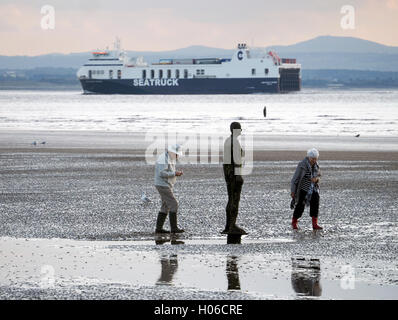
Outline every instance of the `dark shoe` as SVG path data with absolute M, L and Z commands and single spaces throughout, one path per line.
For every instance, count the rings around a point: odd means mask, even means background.
M 177 227 L 177 213 L 175 212 L 170 212 L 169 215 L 170 225 L 171 229 L 171 233 L 181 233 L 185 232 L 184 230 Z
M 184 233 L 185 231 L 185 230 L 177 228 L 178 229 L 173 229 L 172 228 L 171 233 Z
M 155 239 L 155 244 L 157 245 L 161 245 L 165 243 L 170 241 L 170 239 Z
M 236 234 L 243 235 L 247 235 L 247 232 L 243 229 L 236 225 L 232 226 L 234 227 L 231 227 L 227 233 L 230 234 Z
M 174 245 L 186 244 L 185 243 L 185 242 L 180 240 L 171 240 L 171 244 Z
M 158 215 L 156 224 L 156 228 L 155 233 L 170 233 L 170 231 L 163 229 L 163 226 L 167 216 L 167 213 L 159 212 Z

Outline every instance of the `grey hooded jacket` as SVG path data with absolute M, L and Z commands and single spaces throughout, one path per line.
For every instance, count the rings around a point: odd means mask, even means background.
M 161 154 L 158 158 L 156 162 L 155 169 L 155 178 L 154 180 L 155 186 L 160 186 L 173 188 L 174 185 L 176 181 L 175 168 L 175 161 L 172 160 L 169 156 L 168 152 L 166 151 L 165 153 Z

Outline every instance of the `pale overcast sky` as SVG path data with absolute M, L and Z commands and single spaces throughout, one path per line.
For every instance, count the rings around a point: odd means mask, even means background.
M 0 0 L 0 55 L 34 55 L 59 52 L 64 53 L 88 51 L 98 48 L 104 48 L 114 42 L 115 36 L 119 36 L 122 41 L 122 47 L 127 50 L 157 51 L 181 48 L 192 45 L 203 45 L 221 48 L 234 48 L 238 42 L 245 42 L 250 45 L 261 46 L 292 44 L 321 35 L 352 36 L 378 42 L 384 44 L 398 46 L 398 0 L 298 0 L 294 1 L 278 0 L 271 1 L 265 0 L 149 0 L 144 1 L 124 0 L 67 0 L 12 0 Z M 41 23 L 44 16 L 40 11 L 44 5 L 51 5 L 55 11 L 55 29 L 42 30 Z M 343 5 L 351 5 L 355 10 L 355 29 L 345 29 L 341 28 L 341 20 L 345 14 L 340 13 Z

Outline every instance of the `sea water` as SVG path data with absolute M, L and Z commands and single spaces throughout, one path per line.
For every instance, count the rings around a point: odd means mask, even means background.
M 240 121 L 246 133 L 265 135 L 308 135 L 351 136 L 359 134 L 363 136 L 394 137 L 398 136 L 398 90 L 384 89 L 350 90 L 320 89 L 304 89 L 300 92 L 284 94 L 236 95 L 88 95 L 78 91 L 46 91 L 0 90 L 0 130 L 77 130 L 131 132 L 154 132 L 165 131 L 218 133 L 228 128 L 231 121 Z

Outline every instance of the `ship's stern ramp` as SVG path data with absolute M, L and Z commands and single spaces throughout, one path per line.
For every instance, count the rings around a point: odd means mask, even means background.
M 286 66 L 284 65 L 279 68 L 279 88 L 280 92 L 300 91 L 301 89 L 301 75 L 300 71 L 301 69 L 299 65 L 290 65 Z

